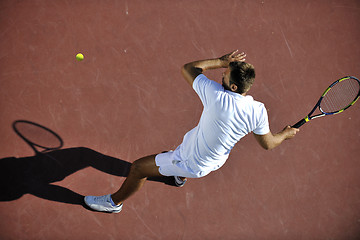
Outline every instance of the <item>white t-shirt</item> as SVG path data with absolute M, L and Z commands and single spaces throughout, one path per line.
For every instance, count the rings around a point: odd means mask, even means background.
M 209 79 L 205 75 L 201 74 L 193 81 L 193 87 L 203 103 L 204 108 L 199 122 L 197 126 L 191 130 L 184 136 L 182 144 L 178 147 L 181 159 L 186 160 L 190 168 L 195 172 L 203 172 L 206 174 L 219 168 L 224 164 L 228 157 L 231 150 L 240 139 L 250 132 L 260 135 L 266 134 L 270 131 L 267 112 L 264 104 L 254 100 L 251 96 L 244 96 L 224 89 L 222 85 Z

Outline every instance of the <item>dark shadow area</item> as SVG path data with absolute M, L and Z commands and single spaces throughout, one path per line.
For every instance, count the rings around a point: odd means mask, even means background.
M 26 194 L 31 194 L 38 197 L 49 200 L 54 201 L 85 206 L 82 195 L 67 188 L 53 184 L 62 180 L 66 177 L 78 171 L 87 167 L 92 167 L 105 173 L 110 174 L 115 176 L 126 177 L 130 169 L 131 163 L 126 161 L 105 155 L 88 148 L 82 147 L 76 148 L 60 149 L 43 152 L 35 151 L 35 156 L 19 158 L 11 157 L 0 159 L 0 189 L 1 193 L 0 197 L 0 201 L 10 201 L 15 200 Z M 175 187 L 173 177 L 163 177 L 161 178 L 153 178 L 148 180 L 161 182 Z M 22 140 L 25 137 L 21 136 Z M 25 141 L 29 144 L 30 141 Z M 37 124 L 37 127 L 41 126 Z M 34 146 L 30 146 L 34 149 Z

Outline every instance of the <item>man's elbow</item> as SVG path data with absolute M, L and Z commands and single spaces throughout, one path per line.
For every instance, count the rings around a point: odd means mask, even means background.
M 193 82 L 193 78 L 191 76 L 189 72 L 189 67 L 186 63 L 181 69 L 182 74 L 185 80 L 192 86 Z
M 197 68 L 191 63 L 187 63 L 181 68 L 182 74 L 186 81 L 192 86 L 194 80 L 198 75 L 202 73 L 202 70 L 198 68 Z
M 254 134 L 255 137 L 257 141 L 263 149 L 267 150 L 271 150 L 278 146 L 279 144 L 276 137 L 270 132 L 264 135 L 258 135 Z
M 274 149 L 277 145 L 271 142 L 264 142 L 266 141 L 262 142 L 264 141 L 260 142 L 261 147 L 266 150 L 270 150 Z
M 264 145 L 261 145 L 263 149 L 268 150 L 270 150 L 274 148 L 272 146 L 267 144 L 262 144 Z
M 181 71 L 183 76 L 186 76 L 189 72 L 189 68 L 187 64 L 186 64 L 182 66 Z
M 275 148 L 275 146 L 267 146 L 263 147 L 265 150 L 271 150 Z
M 197 69 L 195 69 L 197 68 L 192 65 L 194 64 L 188 63 L 186 64 L 184 64 L 181 69 L 183 75 L 186 76 L 193 76 Z

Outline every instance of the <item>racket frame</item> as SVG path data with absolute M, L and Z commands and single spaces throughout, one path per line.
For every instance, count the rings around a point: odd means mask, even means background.
M 355 104 L 355 102 L 359 99 L 360 95 L 360 90 L 359 90 L 357 95 L 353 101 L 344 108 L 340 110 L 332 112 L 324 112 L 321 108 L 321 102 L 325 96 L 330 90 L 333 86 L 345 80 L 350 78 L 356 80 L 360 86 L 360 81 L 356 77 L 350 76 L 346 76 L 334 82 L 325 90 L 314 107 L 305 118 L 302 119 L 291 127 L 294 128 L 299 128 L 299 127 L 313 119 L 328 115 L 334 115 L 342 112 L 351 106 Z M 313 116 L 311 116 L 315 111 L 318 108 L 321 113 Z

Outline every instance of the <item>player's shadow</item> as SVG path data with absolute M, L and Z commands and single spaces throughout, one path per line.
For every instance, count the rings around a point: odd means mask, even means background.
M 75 147 L 77 148 L 60 149 L 48 151 L 42 153 L 38 152 L 33 156 L 19 158 L 11 157 L 0 159 L 0 201 L 10 201 L 15 200 L 26 194 L 30 194 L 48 200 L 72 204 L 76 204 L 84 206 L 83 199 L 84 196 L 69 189 L 55 184 L 70 175 L 80 170 L 88 167 L 92 167 L 105 173 L 121 177 L 126 177 L 130 169 L 131 163 L 120 159 L 105 155 L 91 149 L 83 147 Z M 164 177 L 160 178 L 153 178 L 148 180 L 162 182 L 169 185 L 174 186 L 174 180 L 170 177 Z

